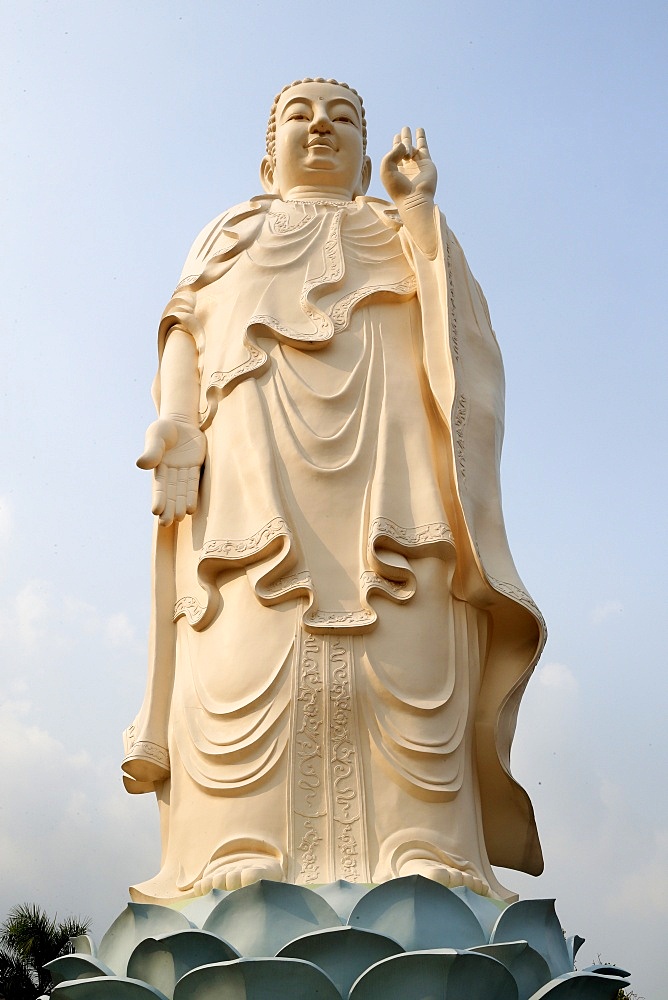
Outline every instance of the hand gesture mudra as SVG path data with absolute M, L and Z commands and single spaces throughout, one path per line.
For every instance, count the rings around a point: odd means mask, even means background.
M 196 425 L 173 418 L 161 417 L 147 428 L 144 453 L 137 459 L 137 464 L 141 469 L 154 469 L 152 512 L 159 516 L 160 525 L 167 526 L 174 521 L 179 521 L 196 510 L 199 484 L 200 471 L 206 452 L 205 436 Z
M 400 211 L 407 199 L 409 203 L 420 200 L 429 201 L 433 200 L 436 188 L 437 176 L 436 166 L 431 159 L 428 148 L 424 129 L 416 128 L 415 147 L 413 145 L 410 127 L 404 127 L 401 132 L 395 136 L 392 150 L 383 158 L 380 169 L 381 179 L 389 195 Z

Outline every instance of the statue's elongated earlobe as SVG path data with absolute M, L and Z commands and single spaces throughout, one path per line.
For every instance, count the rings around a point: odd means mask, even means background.
M 355 196 L 366 194 L 370 184 L 372 173 L 372 165 L 371 160 L 367 155 L 364 158 L 360 179 L 359 189 L 355 191 Z
M 260 177 L 263 188 L 267 194 L 271 194 L 276 193 L 274 189 L 274 165 L 272 160 L 268 155 L 263 158 L 260 167 Z

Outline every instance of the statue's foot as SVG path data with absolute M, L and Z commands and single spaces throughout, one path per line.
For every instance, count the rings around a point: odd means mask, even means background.
M 472 871 L 463 870 L 440 861 L 436 861 L 429 859 L 412 859 L 403 864 L 399 872 L 400 876 L 414 875 L 418 874 L 435 881 L 449 888 L 455 888 L 459 886 L 465 886 L 481 896 L 490 895 L 490 887 L 484 880 Z
M 205 895 L 213 889 L 232 890 L 244 887 L 263 879 L 274 881 L 283 881 L 284 877 L 282 867 L 278 860 L 270 858 L 248 858 L 232 860 L 220 859 L 213 860 L 207 867 L 200 878 L 193 886 L 195 895 Z

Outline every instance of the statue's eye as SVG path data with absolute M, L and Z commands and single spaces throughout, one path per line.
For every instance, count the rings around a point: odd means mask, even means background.
M 303 121 L 307 120 L 307 115 L 303 112 L 295 112 L 289 116 L 288 121 Z

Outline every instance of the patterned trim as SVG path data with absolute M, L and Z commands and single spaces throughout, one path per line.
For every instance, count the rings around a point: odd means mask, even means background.
M 326 611 L 320 610 L 313 612 L 308 611 L 304 615 L 303 619 L 305 627 L 309 629 L 313 627 L 317 630 L 336 628 L 358 628 L 374 624 L 376 620 L 376 614 L 370 609 L 360 609 L 352 611 Z
M 267 327 L 275 332 L 295 341 L 316 342 L 325 342 L 331 339 L 332 334 L 330 329 L 314 333 L 300 333 L 286 326 L 273 316 L 266 314 L 254 314 L 250 319 L 248 326 L 257 325 L 261 325 Z
M 456 459 L 462 481 L 466 482 L 466 467 L 465 463 L 466 455 L 466 450 L 464 440 L 464 431 L 468 417 L 468 403 L 466 397 L 460 394 L 457 398 L 455 411 L 453 417 L 453 427 L 455 435 L 455 449 Z
M 276 598 L 291 592 L 296 591 L 303 593 L 312 590 L 313 585 L 310 573 L 307 571 L 296 573 L 283 577 L 258 589 L 261 596 L 267 598 Z
M 455 362 L 459 362 L 459 343 L 457 326 L 456 305 L 454 283 L 454 278 L 452 268 L 450 239 L 446 243 L 446 255 L 449 309 L 449 314 L 450 336 L 453 355 Z
M 139 741 L 132 744 L 129 751 L 124 759 L 124 763 L 136 759 L 148 761 L 155 763 L 169 772 L 170 766 L 169 753 L 166 749 L 159 745 L 149 741 Z
M 213 539 L 204 544 L 200 558 L 200 563 L 207 558 L 217 558 L 233 560 L 255 555 L 277 538 L 283 535 L 291 538 L 291 533 L 285 520 L 281 517 L 275 517 L 252 536 L 244 539 L 227 539 L 221 540 Z
M 427 544 L 444 541 L 454 544 L 454 536 L 448 524 L 444 522 L 435 522 L 414 527 L 404 527 L 387 518 L 377 518 L 370 524 L 369 537 L 372 544 L 379 536 L 387 536 L 402 545 L 409 547 L 416 547 Z
M 375 572 L 371 571 L 365 571 L 360 578 L 360 584 L 362 592 L 365 595 L 373 591 L 379 591 L 391 598 L 399 602 L 407 601 L 415 594 L 415 588 L 403 582 L 399 582 L 386 578 Z
M 350 319 L 350 315 L 355 305 L 364 299 L 378 292 L 388 292 L 398 296 L 411 297 L 417 290 L 417 281 L 415 275 L 410 275 L 404 279 L 393 284 L 382 284 L 364 287 L 351 292 L 338 301 L 332 309 L 330 315 L 334 323 L 335 331 L 339 332 L 346 328 Z
M 200 604 L 194 597 L 186 596 L 177 601 L 174 607 L 173 617 L 173 621 L 177 621 L 180 617 L 185 616 L 189 624 L 194 627 L 199 623 L 205 614 L 206 608 Z
M 513 584 L 502 581 L 488 574 L 487 577 L 489 581 L 496 590 L 520 604 L 530 611 L 538 620 L 545 632 L 547 632 L 545 620 L 540 610 L 528 593 L 521 588 Z
M 331 337 L 332 333 L 332 324 L 328 316 L 319 310 L 309 301 L 308 296 L 313 289 L 324 284 L 330 284 L 338 282 L 344 274 L 344 267 L 341 243 L 341 228 L 346 209 L 340 207 L 333 215 L 328 234 L 323 248 L 324 260 L 324 272 L 316 277 L 305 281 L 300 296 L 300 305 L 302 310 L 311 320 L 317 328 Z
M 258 347 L 252 344 L 247 344 L 249 355 L 245 362 L 231 370 L 226 372 L 217 371 L 211 374 L 207 390 L 212 388 L 223 389 L 233 380 L 238 379 L 244 375 L 261 367 L 267 360 L 267 354 Z M 258 317 L 253 317 L 252 322 L 257 321 Z

